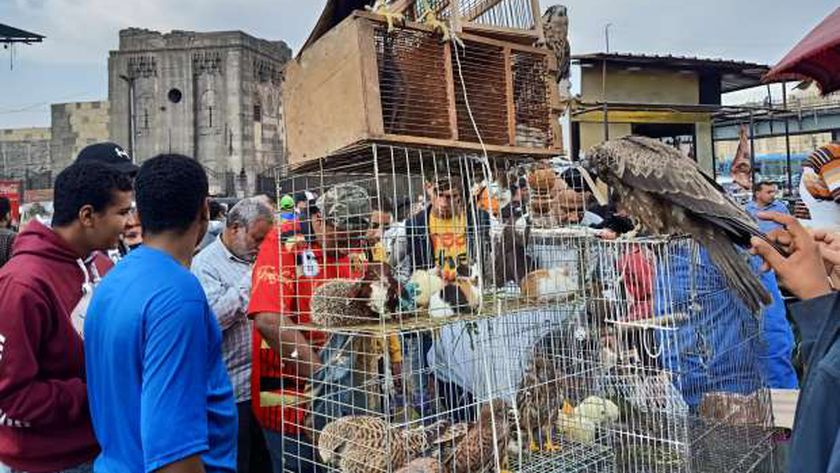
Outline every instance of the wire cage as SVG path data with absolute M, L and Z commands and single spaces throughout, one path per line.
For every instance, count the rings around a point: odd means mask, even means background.
M 559 121 L 559 102 L 553 71 L 557 68 L 556 59 L 549 49 L 534 47 L 535 37 L 525 43 L 491 37 L 483 32 L 466 30 L 458 36 L 463 45 L 441 41 L 441 34 L 424 23 L 408 21 L 402 26 L 390 26 L 379 15 L 357 11 L 321 37 L 287 65 L 284 75 L 284 103 L 289 163 L 296 165 L 325 156 L 343 153 L 361 143 L 380 142 L 398 143 L 410 147 L 447 147 L 480 152 L 485 148 L 495 152 L 550 156 L 562 154 L 562 139 Z M 489 14 L 506 3 L 499 3 Z
M 607 396 L 620 408 L 620 418 L 609 427 L 616 454 L 616 470 L 623 472 L 746 472 L 758 469 L 770 454 L 772 429 L 770 400 L 761 362 L 764 351 L 760 320 L 732 296 L 718 270 L 711 264 L 705 251 L 689 238 L 641 239 L 624 242 L 595 241 L 600 287 L 591 294 L 592 302 L 605 309 L 604 323 L 609 364 L 604 367 Z
M 770 451 L 770 405 L 760 365 L 762 349 L 760 323 L 733 299 L 703 251 L 689 239 L 633 239 L 610 241 L 598 239 L 598 231 L 583 226 L 582 174 L 567 163 L 547 162 L 520 155 L 488 154 L 441 148 L 412 148 L 378 142 L 295 167 L 293 176 L 279 183 L 278 193 L 305 193 L 309 200 L 297 215 L 284 209 L 278 224 L 279 265 L 272 269 L 289 316 L 279 332 L 300 334 L 298 341 L 278 353 L 261 344 L 259 412 L 272 417 L 285 435 L 283 451 L 289 470 L 365 472 L 553 472 L 661 472 L 752 471 Z M 511 208 L 524 189 L 529 193 L 530 206 L 521 201 L 519 214 Z

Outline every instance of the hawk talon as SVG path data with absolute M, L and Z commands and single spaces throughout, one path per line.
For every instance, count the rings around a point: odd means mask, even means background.
M 557 445 L 553 443 L 551 439 L 548 439 L 543 446 L 543 451 L 548 452 L 556 452 L 560 450 L 561 448 Z
M 530 443 L 529 447 L 529 451 L 533 453 L 536 453 L 540 451 L 540 447 L 539 446 L 535 440 L 532 440 Z

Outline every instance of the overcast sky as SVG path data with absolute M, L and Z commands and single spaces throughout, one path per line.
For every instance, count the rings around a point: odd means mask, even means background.
M 0 0 L 0 22 L 45 35 L 45 43 L 14 47 L 14 69 L 10 70 L 11 50 L 0 50 L 0 128 L 49 125 L 49 103 L 107 99 L 107 52 L 117 47 L 119 29 L 133 26 L 164 31 L 175 29 L 200 31 L 239 30 L 267 39 L 283 39 L 297 52 L 320 12 L 325 0 Z M 611 50 L 623 52 L 684 55 L 742 60 L 774 64 L 812 28 L 837 7 L 837 0 L 568 0 L 573 54 L 604 50 L 604 25 L 611 22 Z M 540 0 L 544 7 L 557 2 L 553 0 Z

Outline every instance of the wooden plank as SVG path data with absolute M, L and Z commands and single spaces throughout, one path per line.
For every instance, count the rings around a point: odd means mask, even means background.
M 385 142 L 396 144 L 404 145 L 408 147 L 414 146 L 447 148 L 456 148 L 477 151 L 482 151 L 480 143 L 460 141 L 401 135 L 386 134 L 381 136 L 374 136 L 370 138 L 374 141 Z M 548 148 L 536 148 L 496 145 L 486 145 L 486 148 L 489 153 L 497 153 L 501 154 L 543 156 L 552 157 L 562 154 L 562 147 Z
M 508 139 L 511 146 L 516 146 L 516 114 L 514 98 L 513 71 L 511 53 L 511 49 L 507 47 L 503 49 L 504 58 L 505 88 L 505 93 L 507 108 Z
M 501 0 L 483 0 L 482 2 L 475 5 L 469 11 L 465 12 L 464 19 L 466 21 L 472 21 L 481 16 L 490 10 L 501 2 Z
M 534 28 L 538 36 L 540 44 L 544 44 L 544 39 L 545 41 L 542 19 L 542 17 L 539 0 L 531 0 L 531 7 L 532 15 L 534 19 Z
M 373 23 L 359 19 L 358 30 L 358 44 L 360 56 L 363 88 L 362 89 L 363 99 L 367 121 L 367 129 L 369 134 L 379 134 L 384 133 L 384 122 L 382 113 L 381 94 L 379 80 L 379 73 L 374 34 Z
M 774 426 L 783 428 L 792 429 L 794 423 L 796 406 L 798 402 L 800 391 L 796 389 L 770 389 Z
M 534 32 L 526 30 L 520 30 L 508 28 L 490 27 L 471 23 L 462 25 L 464 32 L 461 36 L 461 39 L 479 43 L 501 47 L 509 47 L 513 50 L 548 56 L 552 55 L 549 51 L 543 48 L 538 48 L 531 45 L 536 41 L 537 37 Z M 529 38 L 528 44 L 522 44 L 518 42 L 507 41 L 481 36 L 481 34 L 492 32 L 514 35 L 521 38 Z M 364 18 L 368 20 L 380 23 L 386 23 L 383 17 L 364 11 L 356 11 L 353 16 Z M 434 29 L 423 23 L 410 21 L 406 21 L 405 27 L 410 29 L 435 33 Z
M 462 20 L 461 15 L 460 0 L 450 0 L 450 12 L 451 26 L 452 30 L 456 35 L 460 35 L 462 32 Z
M 452 52 L 451 43 L 447 42 L 444 46 L 444 58 L 446 82 L 448 115 L 451 135 L 451 139 L 457 141 L 459 137 L 457 115 L 457 109 L 455 83 L 455 79 L 452 61 Z
M 361 67 L 358 34 L 358 20 L 350 18 L 330 31 L 304 51 L 285 68 L 285 80 L 283 90 L 283 98 L 289 165 L 320 157 L 368 135 L 363 78 Z

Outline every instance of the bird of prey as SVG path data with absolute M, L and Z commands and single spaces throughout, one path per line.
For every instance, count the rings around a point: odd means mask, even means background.
M 418 20 L 430 27 L 441 34 L 441 41 L 446 42 L 455 41 L 459 46 L 464 47 L 464 43 L 450 28 L 445 21 L 441 20 L 438 16 L 437 9 L 429 0 L 416 0 L 416 11 Z
M 554 53 L 557 61 L 557 67 L 556 80 L 558 83 L 570 77 L 570 63 L 571 59 L 570 50 L 570 46 L 568 38 L 568 23 L 567 8 L 563 5 L 553 5 L 547 9 L 542 18 L 543 28 L 543 39 L 537 43 L 537 47 L 545 47 Z
M 448 424 L 441 422 L 428 426 L 422 426 L 411 429 L 405 429 L 391 425 L 385 419 L 374 416 L 347 416 L 335 420 L 324 427 L 318 439 L 318 448 L 322 461 L 330 467 L 338 467 L 342 473 L 368 473 L 376 471 L 388 471 L 397 470 L 419 456 L 430 448 L 434 440 L 440 436 Z
M 722 188 L 693 161 L 674 148 L 654 139 L 636 136 L 630 136 L 596 145 L 587 154 L 586 167 L 614 190 L 620 207 L 633 217 L 650 233 L 661 235 L 687 234 L 703 246 L 730 286 L 754 314 L 771 301 L 771 297 L 736 246 L 749 247 L 751 235 L 766 238 L 759 230 L 753 219 L 727 196 Z
M 470 424 L 457 424 L 449 427 L 440 438 L 434 442 L 440 446 L 443 453 L 441 459 L 444 466 L 442 471 L 454 473 L 489 473 L 497 471 L 496 466 L 496 452 L 498 452 L 500 471 L 507 472 L 507 447 L 510 429 L 508 407 L 505 401 L 497 399 L 483 405 L 480 410 L 478 420 Z

